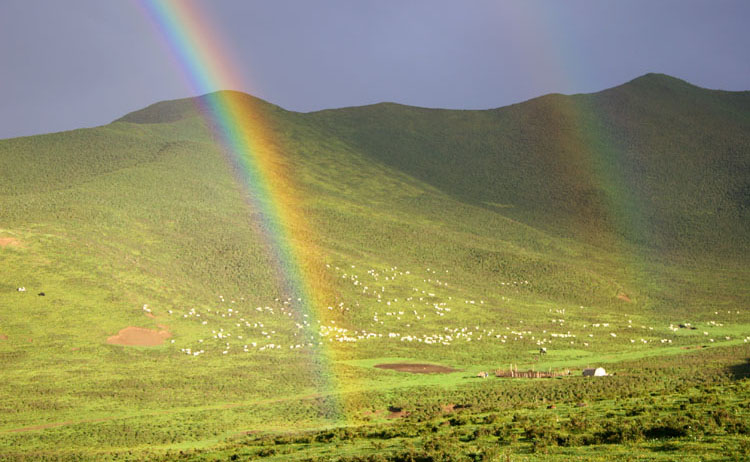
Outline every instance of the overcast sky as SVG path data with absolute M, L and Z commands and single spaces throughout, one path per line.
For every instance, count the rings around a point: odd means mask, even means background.
M 620 84 L 648 72 L 667 73 L 703 87 L 750 91 L 750 1 L 706 0 L 568 0 L 564 1 L 398 0 L 197 0 L 209 24 L 246 84 L 240 89 L 290 110 L 307 111 L 388 101 L 428 107 L 480 109 L 503 106 L 552 92 L 569 93 L 592 92 Z M 179 67 L 163 44 L 158 31 L 137 5 L 145 0 L 0 0 L 0 138 L 37 134 L 105 124 L 122 115 L 161 100 L 194 96 Z

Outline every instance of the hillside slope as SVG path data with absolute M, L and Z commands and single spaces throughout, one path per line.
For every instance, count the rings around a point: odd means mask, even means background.
M 281 135 L 290 123 L 318 131 L 318 137 L 342 144 L 349 149 L 425 183 L 461 201 L 488 208 L 553 233 L 596 241 L 609 234 L 648 247 L 711 253 L 747 249 L 750 208 L 750 92 L 729 92 L 703 89 L 663 74 L 647 74 L 623 85 L 591 95 L 549 95 L 511 106 L 485 111 L 463 111 L 417 108 L 388 103 L 370 106 L 327 110 L 308 114 L 290 113 L 257 99 L 247 98 L 273 116 Z M 197 115 L 194 101 L 162 102 L 127 115 L 117 121 L 140 123 L 167 123 Z
M 649 74 L 613 89 L 590 95 L 549 95 L 511 106 L 487 111 L 455 111 L 414 108 L 390 104 L 324 111 L 307 116 L 329 133 L 374 160 L 410 174 L 457 198 L 497 209 L 504 214 L 555 233 L 593 238 L 607 232 L 647 246 L 715 251 L 717 246 L 747 248 L 749 223 L 750 153 L 750 92 L 729 93 L 702 89 L 666 75 Z
M 320 257 L 304 270 L 327 286 L 316 312 L 300 312 L 283 281 L 262 221 L 232 160 L 201 113 L 211 96 L 155 104 L 102 127 L 0 141 L 0 367 L 5 372 L 0 387 L 5 420 L 0 425 L 0 450 L 13 450 L 11 458 L 126 456 L 139 459 L 166 451 L 209 445 L 249 430 L 320 429 L 348 421 L 363 422 L 398 389 L 401 396 L 464 386 L 477 372 L 513 363 L 547 370 L 679 355 L 701 345 L 741 345 L 750 334 L 748 248 L 750 93 L 711 92 L 666 76 L 650 75 L 593 95 L 550 95 L 509 107 L 485 111 L 449 111 L 384 104 L 303 114 L 288 111 L 240 92 L 223 93 L 247 109 L 249 125 L 263 124 L 294 186 L 300 213 L 311 230 Z M 372 367 L 393 360 L 439 362 L 459 370 L 445 376 L 414 377 Z M 163 343 L 155 346 L 125 346 L 108 342 L 127 326 L 152 330 Z M 682 322 L 701 329 L 673 329 Z

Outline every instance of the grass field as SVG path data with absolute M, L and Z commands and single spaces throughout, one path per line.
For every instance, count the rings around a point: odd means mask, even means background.
M 321 256 L 309 270 L 326 283 L 329 300 L 306 318 L 281 286 L 258 216 L 224 153 L 191 100 L 159 103 L 103 127 L 0 141 L 0 459 L 12 460 L 198 459 L 337 460 L 604 460 L 674 460 L 744 460 L 750 452 L 747 363 L 750 354 L 750 213 L 750 94 L 708 91 L 666 76 L 650 75 L 595 95 L 549 96 L 493 111 L 443 111 L 388 104 L 304 114 L 288 112 L 246 95 L 234 94 L 272 129 L 276 149 L 283 154 Z M 171 334 L 158 346 L 121 346 L 107 341 L 129 325 Z M 477 372 L 511 368 L 572 372 L 560 379 L 477 379 Z M 448 374 L 412 374 L 373 367 L 396 362 L 441 364 L 458 370 Z M 581 369 L 601 365 L 615 376 L 584 379 Z

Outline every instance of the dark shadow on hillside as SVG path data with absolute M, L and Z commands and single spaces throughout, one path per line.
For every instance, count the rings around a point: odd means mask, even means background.
M 737 146 L 743 146 L 750 100 L 745 92 L 712 92 L 664 75 L 650 74 L 618 87 L 589 95 L 547 95 L 511 106 L 481 111 L 461 111 L 418 108 L 388 103 L 305 114 L 300 117 L 313 123 L 324 133 L 372 160 L 432 186 L 456 200 L 486 209 L 558 237 L 578 239 L 596 245 L 623 241 L 657 253 L 676 252 L 693 254 L 701 252 L 736 254 L 749 240 L 746 223 L 740 219 L 748 173 Z M 698 193 L 694 184 L 712 185 Z
M 734 365 L 729 367 L 730 373 L 736 381 L 741 379 L 750 377 L 750 358 L 746 358 L 744 362 L 740 364 Z

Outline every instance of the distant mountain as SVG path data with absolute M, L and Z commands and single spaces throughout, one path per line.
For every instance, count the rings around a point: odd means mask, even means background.
M 368 158 L 427 183 L 457 199 L 488 208 L 555 234 L 596 240 L 606 234 L 651 247 L 716 251 L 717 246 L 726 250 L 747 245 L 750 226 L 750 92 L 730 92 L 704 89 L 663 74 L 647 74 L 620 86 L 597 93 L 567 96 L 554 93 L 507 107 L 481 111 L 429 109 L 386 103 L 303 114 L 289 112 L 247 95 L 246 100 L 276 115 L 276 129 L 283 134 L 285 123 L 308 126 L 326 140 L 334 139 Z M 164 101 L 122 117 L 118 122 L 147 123 L 170 123 L 196 114 L 195 100 Z
M 610 231 L 642 244 L 671 247 L 686 245 L 711 247 L 729 242 L 747 244 L 750 217 L 750 92 L 708 91 L 662 74 L 648 74 L 618 87 L 588 95 L 548 95 L 519 104 L 487 111 L 456 111 L 414 108 L 391 104 L 323 111 L 304 116 L 368 157 L 408 173 L 452 195 L 477 204 L 502 204 L 502 213 L 554 232 L 595 235 Z
M 241 92 L 223 93 L 249 107 L 251 116 L 271 130 L 273 142 L 298 187 L 301 204 L 325 251 L 352 258 L 407 259 L 413 262 L 437 260 L 465 268 L 468 280 L 493 281 L 497 275 L 566 274 L 575 284 L 555 279 L 547 289 L 536 288 L 546 296 L 589 297 L 592 277 L 604 285 L 599 296 L 608 298 L 617 257 L 591 275 L 590 259 L 618 251 L 653 257 L 745 261 L 750 249 L 750 92 L 708 91 L 667 75 L 649 74 L 598 94 L 547 95 L 507 107 L 481 111 L 430 109 L 387 103 L 306 113 L 291 112 Z M 268 258 L 258 234 L 258 224 L 230 165 L 200 112 L 214 95 L 157 103 L 102 127 L 0 141 L 0 216 L 3 228 L 48 227 L 78 237 L 90 247 L 103 227 L 127 242 L 136 234 L 142 238 L 111 258 L 128 260 L 130 251 L 143 253 L 140 242 L 156 242 L 163 258 L 150 260 L 152 274 L 199 288 L 205 279 L 226 287 L 244 284 L 267 286 Z M 224 255 L 229 261 L 215 262 L 214 255 Z

